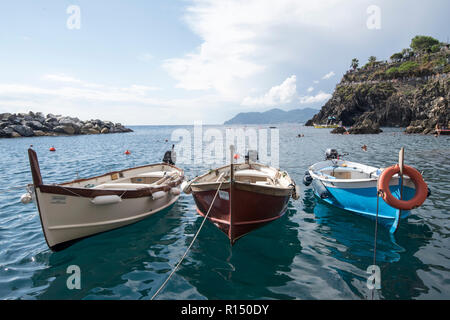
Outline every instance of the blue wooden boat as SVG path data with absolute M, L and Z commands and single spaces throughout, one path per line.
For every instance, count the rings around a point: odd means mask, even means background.
M 340 159 L 336 151 L 329 149 L 327 152 L 327 160 L 313 164 L 305 174 L 304 183 L 307 185 L 312 184 L 314 193 L 317 197 L 331 205 L 335 206 L 353 213 L 374 219 L 377 217 L 377 183 L 383 169 L 365 165 Z M 380 197 L 378 197 L 378 222 L 390 228 L 390 232 L 394 233 L 397 229 L 400 219 L 404 219 L 410 215 L 410 210 L 399 210 L 390 206 Z M 395 197 L 400 199 L 401 188 L 402 190 L 402 200 L 409 200 L 413 198 L 415 194 L 415 184 L 406 176 L 403 178 L 403 190 L 401 186 L 401 177 L 395 174 L 388 185 L 391 192 Z

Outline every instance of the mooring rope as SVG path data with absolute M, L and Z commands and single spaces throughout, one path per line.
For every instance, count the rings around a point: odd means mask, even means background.
M 171 272 L 168 277 L 155 293 L 151 298 L 151 300 L 154 300 L 156 296 L 160 293 L 165 286 L 176 271 L 183 261 L 187 254 L 191 248 L 201 230 L 210 212 L 221 187 L 224 181 L 221 181 L 213 199 L 209 208 L 202 222 L 193 239 L 188 247 L 182 257 L 176 265 Z
M 377 197 L 376 216 L 375 224 L 374 243 L 374 251 L 373 262 L 373 266 L 377 265 L 376 264 L 376 258 L 377 240 L 377 235 L 378 223 L 379 205 L 379 198 L 381 191 L 377 190 Z M 373 300 L 374 298 L 374 290 L 376 289 L 372 289 L 371 299 Z

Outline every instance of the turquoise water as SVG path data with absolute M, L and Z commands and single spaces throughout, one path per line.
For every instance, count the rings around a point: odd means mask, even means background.
M 374 222 L 320 202 L 314 196 L 311 188 L 302 185 L 303 175 L 308 166 L 323 159 L 326 148 L 333 147 L 350 153 L 347 159 L 375 166 L 387 166 L 396 162 L 400 146 L 406 147 L 406 163 L 419 169 L 433 192 L 421 208 L 414 210 L 409 218 L 401 223 L 396 236 L 390 236 L 387 229 L 379 228 L 377 248 L 377 263 L 381 269 L 382 288 L 375 297 L 383 299 L 450 299 L 450 220 L 448 216 L 450 205 L 450 137 L 405 135 L 396 129 L 387 129 L 381 135 L 343 136 L 330 135 L 328 129 L 305 128 L 299 125 L 280 126 L 280 164 L 302 188 L 300 200 L 290 202 L 288 213 L 280 219 L 242 238 L 231 248 L 225 235 L 211 224 L 207 222 L 180 268 L 157 298 L 164 299 L 367 299 L 371 295 L 366 286 L 367 276 L 366 270 L 373 258 Z M 201 223 L 192 196 L 183 194 L 172 209 L 130 226 L 88 238 L 61 252 L 54 253 L 47 249 L 35 204 L 21 205 L 20 196 L 25 190 L 5 191 L 10 187 L 31 183 L 31 178 L 26 150 L 32 143 L 38 154 L 44 182 L 55 183 L 159 161 L 171 144 L 165 142 L 176 127 L 134 127 L 135 133 L 89 136 L 0 139 L 1 162 L 0 178 L 3 182 L 0 188 L 0 299 L 149 299 L 163 282 L 183 254 Z M 68 265 L 78 265 L 81 270 L 81 290 L 69 290 L 66 285 Z M 180 165 L 190 178 L 210 168 L 206 165 Z M 129 157 L 122 154 L 127 148 L 133 152 Z M 363 143 L 369 147 L 367 152 L 360 150 Z M 50 146 L 56 146 L 56 153 L 47 151 Z M 303 133 L 305 138 L 297 138 L 297 133 Z

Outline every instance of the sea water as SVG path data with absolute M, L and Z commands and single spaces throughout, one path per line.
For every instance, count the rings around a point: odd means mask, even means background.
M 304 173 L 311 164 L 323 160 L 327 147 L 349 153 L 348 160 L 379 167 L 389 166 L 397 162 L 399 148 L 405 146 L 406 163 L 421 171 L 432 192 L 422 207 L 412 211 L 412 215 L 402 223 L 394 237 L 384 228 L 378 228 L 376 263 L 381 269 L 381 287 L 376 296 L 382 299 L 450 299 L 450 225 L 449 221 L 450 197 L 450 136 L 404 135 L 400 129 L 387 129 L 379 135 L 331 135 L 329 129 L 306 128 L 300 125 L 279 125 L 280 156 L 279 163 L 301 187 L 301 198 L 296 201 L 291 198 L 288 211 L 283 217 L 243 237 L 232 248 L 225 235 L 210 222 L 206 223 L 181 266 L 157 298 L 162 299 L 366 299 L 372 296 L 367 284 L 369 266 L 373 264 L 374 235 L 375 225 L 373 221 L 330 206 L 314 197 L 312 189 L 301 184 Z M 51 252 L 45 242 L 36 206 L 32 203 L 24 206 L 19 200 L 25 189 L 9 190 L 32 182 L 26 149 L 32 144 L 38 155 L 44 183 L 56 183 L 98 175 L 107 172 L 161 161 L 165 151 L 171 149 L 171 133 L 178 128 L 194 131 L 192 126 L 133 126 L 134 133 L 62 137 L 38 137 L 0 140 L 0 299 L 149 299 L 162 284 L 188 247 L 203 218 L 197 214 L 192 195 L 182 194 L 175 206 L 170 211 L 157 214 L 135 224 L 85 239 L 60 252 Z M 68 289 L 68 267 L 74 265 L 80 268 L 80 289 Z M 208 165 L 179 164 L 189 179 L 213 167 Z M 360 148 L 363 144 L 368 146 L 367 153 Z M 57 152 L 47 151 L 53 145 Z M 132 155 L 123 155 L 128 148 Z M 223 131 L 225 126 L 216 126 Z

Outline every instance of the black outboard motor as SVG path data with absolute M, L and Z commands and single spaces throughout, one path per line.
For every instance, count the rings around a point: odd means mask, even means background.
M 248 150 L 247 155 L 245 157 L 245 162 L 248 163 L 251 161 L 251 162 L 255 162 L 259 160 L 259 156 L 257 151 L 255 150 Z
M 335 149 L 327 149 L 326 151 L 326 155 L 325 160 L 327 160 L 338 159 L 339 157 L 338 151 Z
M 174 150 L 174 145 L 172 145 L 172 150 L 168 151 L 165 152 L 164 156 L 162 161 L 165 163 L 172 165 L 175 165 L 176 159 L 176 152 Z
M 309 171 L 306 171 L 303 179 L 303 182 L 305 186 L 309 186 L 312 183 L 313 179 L 310 174 Z

